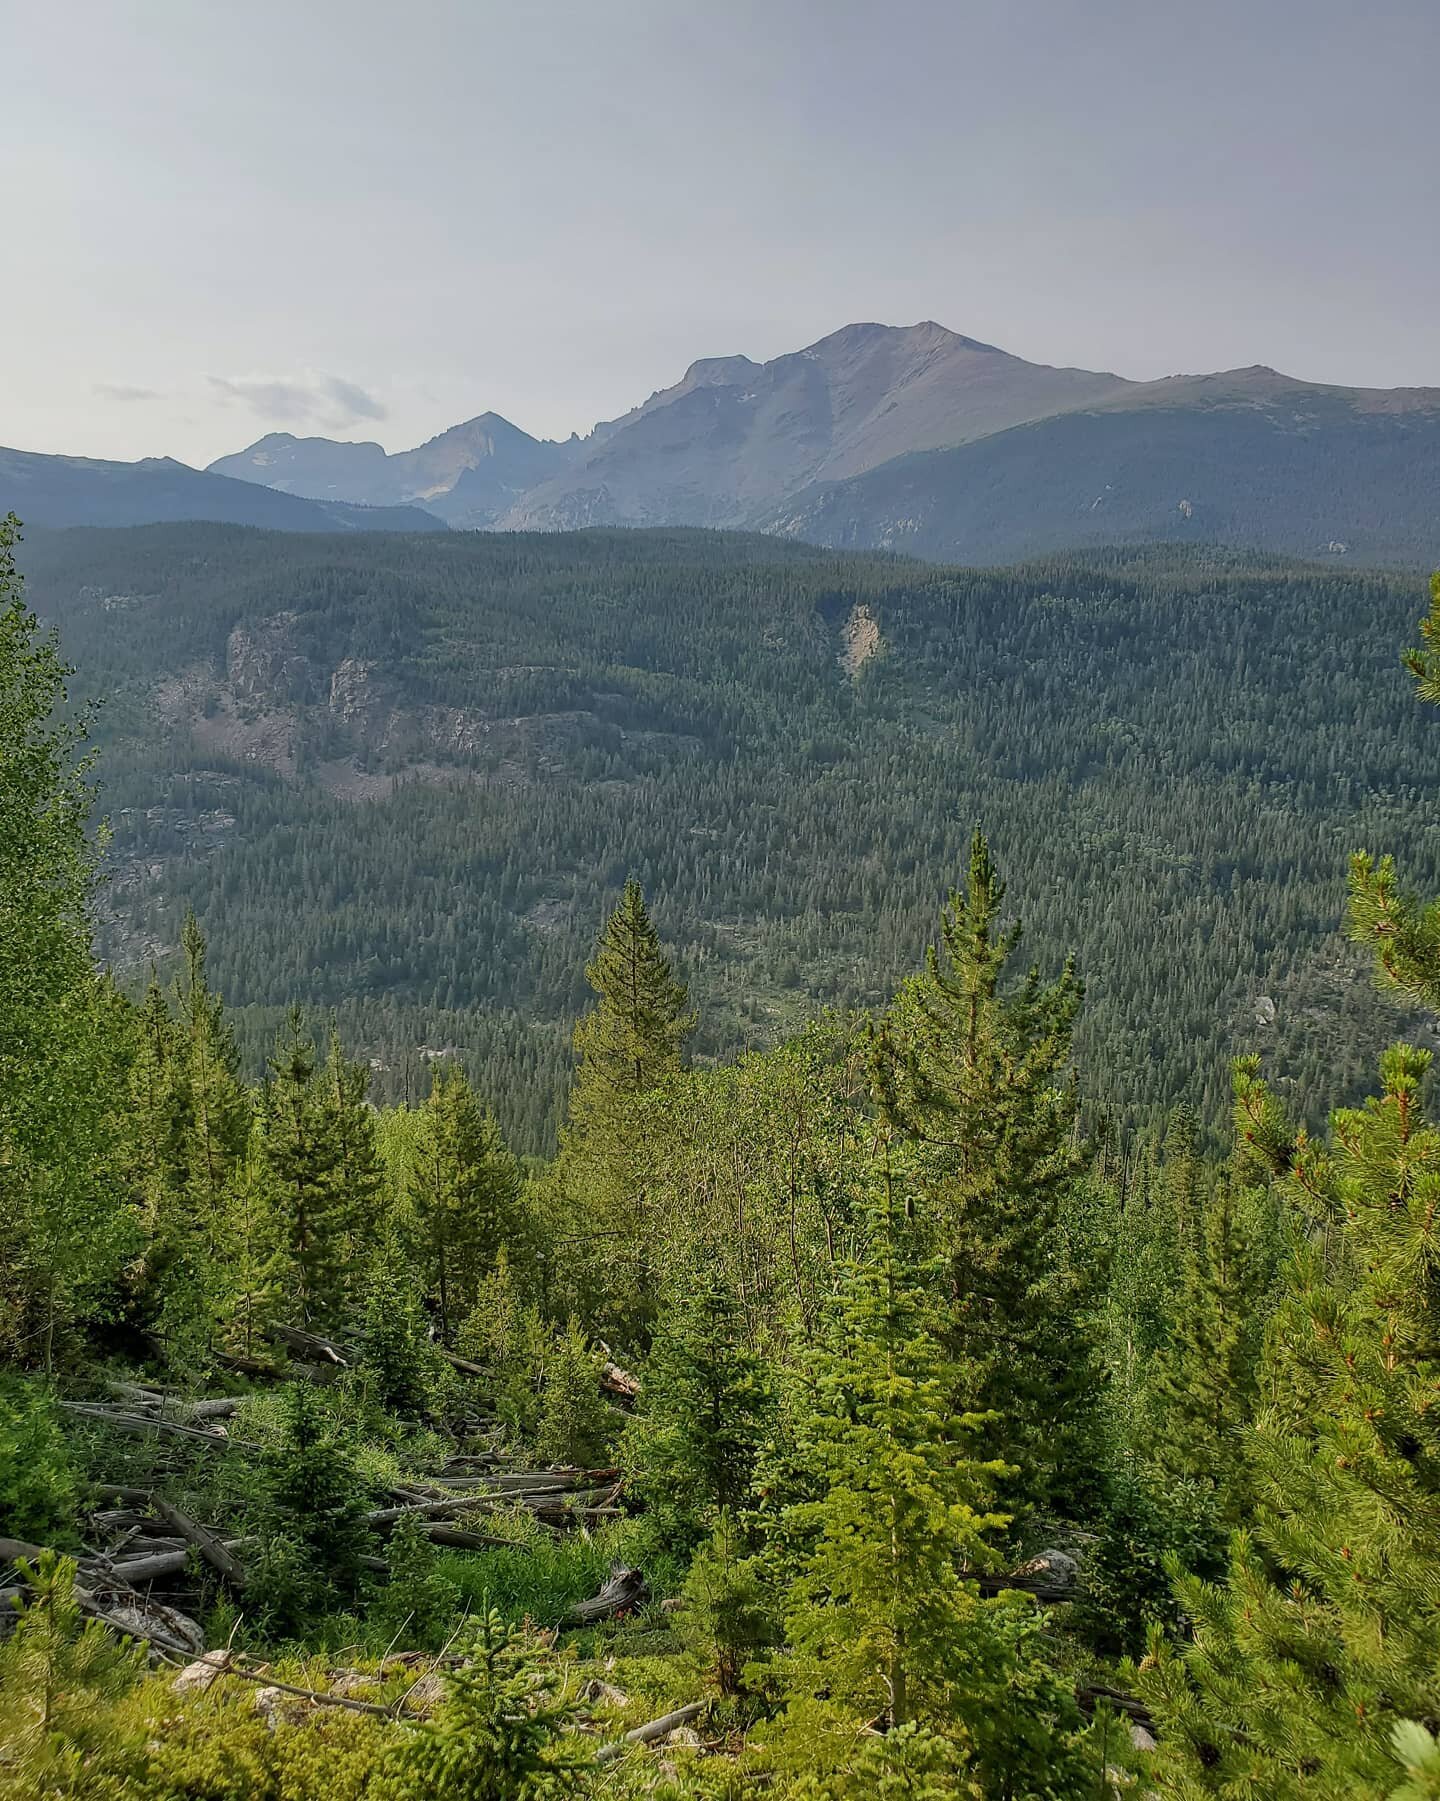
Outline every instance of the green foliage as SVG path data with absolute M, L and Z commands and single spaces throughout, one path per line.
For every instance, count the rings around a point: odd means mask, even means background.
M 761 1652 L 776 1645 L 779 1635 L 773 1596 L 758 1560 L 746 1555 L 733 1519 L 723 1511 L 715 1522 L 710 1537 L 693 1558 L 681 1593 L 683 1629 L 688 1642 L 700 1653 L 721 1695 L 730 1696 L 741 1691 L 746 1668 Z
M 299 1008 L 294 1008 L 276 1047 L 262 1097 L 262 1154 L 272 1206 L 294 1284 L 294 1306 L 300 1318 L 324 1326 L 336 1317 L 345 1299 L 356 1259 L 357 1241 L 370 1227 L 369 1213 L 380 1176 L 372 1119 L 364 1105 L 364 1075 L 346 1063 L 335 1041 L 323 1070 L 317 1063 L 314 1041 L 306 1034 Z
M 365 1522 L 367 1497 L 350 1451 L 327 1425 L 313 1389 L 300 1382 L 284 1390 L 284 1440 L 265 1454 L 263 1470 L 264 1539 L 254 1584 L 265 1629 L 278 1638 L 296 1633 L 317 1616 L 352 1601 L 362 1588 L 363 1560 L 374 1544 Z
M 795 1371 L 797 1459 L 815 1485 L 818 1499 L 793 1501 L 782 1520 L 783 1536 L 805 1547 L 785 1600 L 785 1626 L 795 1660 L 787 1683 L 794 1698 L 823 1693 L 864 1719 L 883 1712 L 894 1726 L 915 1718 L 935 1724 L 945 1715 L 950 1679 L 978 1601 L 962 1572 L 991 1561 L 990 1540 L 1006 1522 L 991 1499 L 1005 1466 L 966 1454 L 979 1422 L 951 1411 L 953 1369 L 939 1346 L 928 1284 L 903 1222 L 886 1207 L 877 1208 L 873 1242 L 865 1260 L 851 1267 L 822 1319 L 820 1340 Z
M 0 1647 L 0 1795 L 21 1797 L 80 1792 L 85 1761 L 104 1741 L 108 1727 L 104 1705 L 137 1681 L 144 1667 L 143 1652 L 120 1641 L 96 1621 L 83 1621 L 75 1594 L 75 1564 L 47 1550 L 33 1566 L 23 1561 L 17 1569 L 31 1591 L 20 1599 L 13 1633 Z
M 1190 1479 L 1169 1477 L 1153 1466 L 1121 1467 L 1110 1479 L 1093 1541 L 1085 1549 L 1077 1624 L 1086 1640 L 1106 1655 L 1141 1654 L 1152 1626 L 1174 1635 L 1184 1620 L 1174 1592 L 1175 1569 L 1213 1578 L 1223 1566 L 1223 1531 L 1212 1485 Z
M 591 1347 L 577 1319 L 571 1318 L 564 1333 L 557 1335 L 546 1360 L 544 1386 L 535 1442 L 537 1454 L 544 1463 L 596 1468 L 610 1456 L 615 1432 L 614 1411 L 602 1397 L 599 1380 L 602 1359 Z
M 396 1523 L 385 1551 L 389 1577 L 375 1608 L 375 1616 L 393 1642 L 411 1648 L 435 1651 L 441 1648 L 455 1623 L 459 1600 L 459 1588 L 439 1571 L 435 1550 L 415 1516 L 403 1516 Z
M 642 1336 L 654 1305 L 656 1274 L 651 1265 L 653 1223 L 647 1171 L 654 1113 L 643 1105 L 647 1097 L 680 1069 L 683 1047 L 697 1024 L 684 985 L 676 979 L 649 916 L 639 882 L 628 878 L 619 904 L 608 917 L 585 975 L 598 1000 L 574 1029 L 574 1047 L 579 1060 L 554 1176 L 555 1186 L 579 1215 L 581 1230 L 608 1277 L 597 1294 L 586 1258 L 578 1260 L 578 1287 L 573 1276 L 570 1285 L 589 1314 L 605 1314 L 627 1340 Z
M 941 946 L 930 950 L 927 974 L 904 989 L 877 1038 L 875 1069 L 882 1114 L 915 1148 L 917 1212 L 947 1260 L 947 1335 L 956 1377 L 955 1408 L 980 1416 L 978 1445 L 1016 1464 L 1012 1510 L 1054 1501 L 1072 1514 L 1083 1504 L 1094 1452 L 1089 1439 L 1097 1374 L 1082 1317 L 1085 1302 L 1081 1274 L 1065 1259 L 1062 1220 L 1082 1167 L 1076 1141 L 1077 1100 L 1070 1064 L 1072 1033 L 1083 993 L 1070 965 L 1048 985 L 1033 968 L 1016 986 L 1005 986 L 1006 968 L 1020 942 L 1020 925 L 1000 925 L 1005 892 L 984 837 L 978 830 L 972 842 L 966 891 L 953 893 L 941 917 Z
M 400 1236 L 392 1233 L 374 1255 L 363 1289 L 363 1351 L 357 1375 L 366 1393 L 381 1410 L 412 1417 L 427 1412 L 440 1382 L 440 1366 L 428 1339 L 418 1273 L 406 1256 Z
M 721 1281 L 701 1268 L 662 1312 L 646 1365 L 639 1411 L 626 1429 L 624 1458 L 633 1490 L 658 1520 L 660 1530 L 682 1545 L 691 1544 L 711 1528 L 718 1514 L 736 1514 L 752 1504 L 755 1463 L 768 1426 L 773 1398 L 762 1358 L 745 1345 L 742 1307 Z
M 102 1311 L 134 1228 L 121 1188 L 119 1094 L 130 1044 L 124 1013 L 94 964 L 89 916 L 96 857 L 86 830 L 93 799 L 90 759 L 80 755 L 89 716 L 67 712 L 69 669 L 25 605 L 15 559 L 19 521 L 0 519 L 0 1272 L 0 1357 L 53 1366 L 59 1330 Z
M 506 1436 L 512 1443 L 531 1445 L 539 1428 L 543 1390 L 551 1337 L 537 1308 L 528 1302 L 505 1246 L 500 1247 L 495 1269 L 481 1282 L 476 1304 L 459 1335 L 459 1351 L 486 1371 L 487 1388 Z
M 1270 1335 L 1261 1387 L 1272 1399 L 1247 1438 L 1259 1499 L 1252 1531 L 1237 1535 L 1225 1585 L 1183 1581 L 1179 1595 L 1194 1624 L 1194 1643 L 1177 1652 L 1156 1642 L 1144 1686 L 1161 1723 L 1162 1770 L 1178 1794 L 1249 1792 L 1277 1797 L 1385 1796 L 1395 1779 L 1391 1734 L 1398 1721 L 1434 1719 L 1440 1706 L 1440 1612 L 1433 1581 L 1440 1554 L 1440 1450 L 1432 1403 L 1440 1369 L 1440 1257 L 1436 1221 L 1440 1190 L 1440 1134 L 1424 1117 L 1419 1097 L 1430 1054 L 1400 1045 L 1382 1059 L 1382 1092 L 1362 1109 L 1337 1112 L 1328 1151 L 1299 1139 L 1285 1188 L 1316 1223 L 1317 1237 L 1298 1251 Z
M 502 1142 L 494 1117 L 480 1105 L 461 1069 L 441 1067 L 435 1070 L 430 1097 L 420 1113 L 419 1130 L 409 1156 L 409 1195 L 423 1251 L 427 1286 L 435 1306 L 444 1343 L 453 1345 L 456 1332 L 477 1303 L 481 1284 L 494 1267 L 502 1250 L 518 1238 L 520 1227 L 518 1168 Z
M 40 1383 L 0 1373 L 0 1517 L 7 1535 L 34 1542 L 51 1543 L 70 1537 L 77 1505 L 77 1474 L 51 1394 Z
M 492 1609 L 477 1618 L 466 1646 L 469 1662 L 447 1673 L 445 1696 L 433 1719 L 418 1729 L 397 1753 L 389 1779 L 380 1786 L 386 1801 L 526 1801 L 585 1792 L 582 1777 L 591 1760 L 587 1750 L 562 1736 L 578 1710 L 563 1694 L 563 1671 L 554 1658 L 543 1655 L 520 1629 L 508 1624 Z

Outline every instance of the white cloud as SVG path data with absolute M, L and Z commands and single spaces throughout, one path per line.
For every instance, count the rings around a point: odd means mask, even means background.
M 95 381 L 92 385 L 92 391 L 99 397 L 117 403 L 141 403 L 154 401 L 163 398 L 162 392 L 147 387 L 101 381 Z
M 362 420 L 381 420 L 388 410 L 376 396 L 358 384 L 337 376 L 309 370 L 297 376 L 208 376 L 211 388 L 224 402 L 241 404 L 269 424 L 316 424 L 335 430 Z

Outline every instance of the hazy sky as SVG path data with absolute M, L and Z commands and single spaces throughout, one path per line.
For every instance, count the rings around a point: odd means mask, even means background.
M 198 464 L 277 428 L 408 445 L 489 407 L 537 434 L 564 435 L 624 410 L 705 354 L 777 355 L 857 318 L 906 323 L 928 317 L 1026 356 L 1142 376 L 1264 362 L 1319 380 L 1440 385 L 1440 0 L 417 0 L 0 0 L 0 188 L 7 255 L 0 285 L 0 444 L 102 456 L 175 455 Z

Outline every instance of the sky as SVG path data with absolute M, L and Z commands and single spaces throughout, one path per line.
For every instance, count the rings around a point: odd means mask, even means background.
M 0 444 L 117 459 L 166 454 L 200 465 L 276 429 L 409 446 L 488 408 L 537 435 L 564 436 L 627 410 L 704 355 L 778 356 L 856 319 L 905 324 L 928 318 L 1037 361 L 1110 369 L 1135 378 L 1264 362 L 1315 381 L 1440 387 L 1440 0 L 688 0 L 0 0 L 0 186 L 6 254 L 0 281 Z

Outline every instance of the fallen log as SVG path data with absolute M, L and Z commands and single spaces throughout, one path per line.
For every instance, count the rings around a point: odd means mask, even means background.
M 84 1560 L 84 1567 L 95 1566 L 102 1572 L 129 1587 L 161 1577 L 182 1573 L 189 1567 L 189 1551 L 184 1549 L 177 1551 L 161 1552 L 145 1556 L 115 1560 L 104 1559 Z
M 604 1359 L 600 1373 L 600 1387 L 622 1400 L 632 1402 L 638 1397 L 641 1385 L 639 1379 L 616 1363 L 608 1346 L 602 1342 L 597 1345 Z
M 269 1327 L 267 1335 L 274 1341 L 310 1354 L 339 1368 L 348 1368 L 353 1360 L 353 1354 L 320 1334 L 292 1326 L 274 1325 Z
M 238 1560 L 229 1549 L 208 1530 L 162 1498 L 157 1496 L 154 1503 L 156 1511 L 171 1527 L 193 1546 L 206 1561 L 236 1589 L 244 1587 L 245 1573 Z
M 1078 1686 L 1075 1692 L 1078 1705 L 1085 1714 L 1093 1715 L 1098 1702 L 1103 1700 L 1134 1723 L 1153 1733 L 1155 1722 L 1150 1710 L 1138 1697 L 1102 1684 L 1093 1683 Z
M 62 1409 L 84 1417 L 94 1419 L 123 1431 L 143 1434 L 153 1432 L 186 1437 L 221 1447 L 235 1446 L 258 1451 L 263 1447 L 247 1441 L 233 1439 L 223 1432 L 122 1410 L 105 1404 L 63 1401 L 58 1404 Z
M 23 1560 L 33 1564 L 44 1552 L 46 1548 L 23 1540 L 0 1537 L 0 1560 L 14 1563 Z
M 592 1624 L 642 1604 L 648 1596 L 648 1586 L 642 1573 L 637 1569 L 617 1564 L 612 1569 L 610 1577 L 595 1596 L 574 1606 L 565 1617 L 564 1623 L 568 1626 Z
M 121 1485 L 97 1485 L 93 1491 L 97 1499 L 113 1501 L 125 1506 L 148 1508 L 152 1498 L 152 1489 Z
M 491 1535 L 483 1534 L 441 1523 L 433 1523 L 427 1527 L 426 1535 L 432 1544 L 453 1548 L 472 1550 L 481 1550 L 490 1548 L 527 1549 L 511 1540 Z
M 704 1712 L 709 1703 L 701 1701 L 692 1703 L 629 1731 L 618 1741 L 601 1749 L 597 1755 L 596 1763 L 607 1764 L 621 1758 L 629 1746 L 651 1743 L 692 1722 Z

